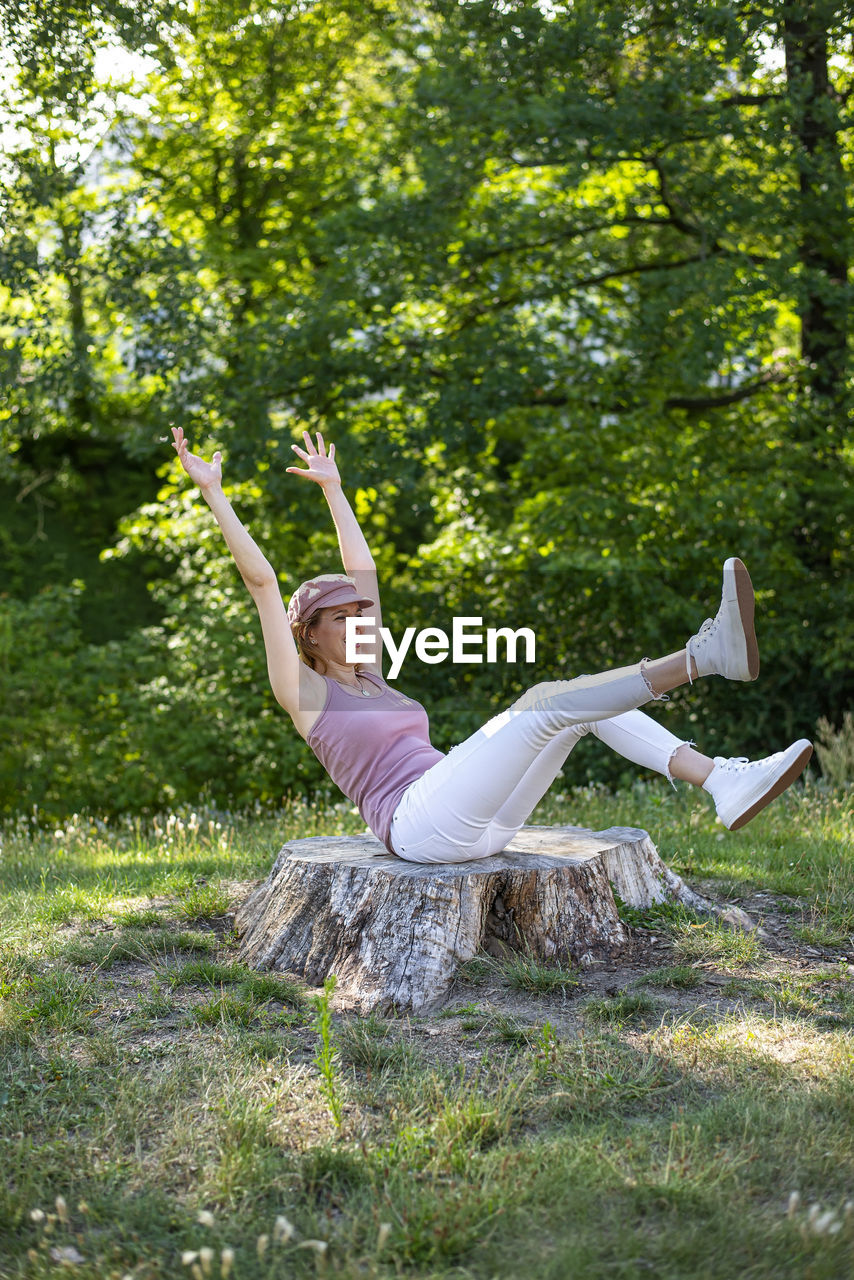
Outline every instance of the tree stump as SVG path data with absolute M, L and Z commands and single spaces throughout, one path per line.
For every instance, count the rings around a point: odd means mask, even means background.
M 641 829 L 615 827 L 598 833 L 574 827 L 528 827 L 499 855 L 463 864 L 415 864 L 392 856 L 372 837 L 309 838 L 284 845 L 267 880 L 236 910 L 235 927 L 242 936 L 241 957 L 256 968 L 287 972 L 319 986 L 330 973 L 336 974 L 339 1003 L 362 1012 L 421 1012 L 444 1002 L 458 966 L 484 950 L 494 955 L 517 949 L 539 958 L 587 964 L 615 953 L 628 942 L 628 931 L 619 917 L 614 894 L 633 907 L 644 908 L 669 898 L 705 912 L 713 905 L 692 891 L 662 862 L 649 835 Z

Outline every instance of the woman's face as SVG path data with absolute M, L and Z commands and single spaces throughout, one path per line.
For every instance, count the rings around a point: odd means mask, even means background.
M 319 617 L 308 629 L 309 651 L 326 662 L 346 666 L 346 618 L 362 616 L 362 609 L 357 603 L 353 602 L 319 610 Z

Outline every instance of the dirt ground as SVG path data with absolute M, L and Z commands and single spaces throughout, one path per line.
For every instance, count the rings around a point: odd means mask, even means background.
M 630 943 L 619 955 L 578 970 L 578 984 L 544 993 L 523 991 L 509 985 L 499 966 L 484 966 L 474 980 L 459 976 L 443 1003 L 427 1013 L 386 1020 L 390 1029 L 410 1039 L 424 1063 L 475 1065 L 494 1042 L 496 1024 L 535 1034 L 548 1022 L 561 1040 L 592 1026 L 584 1011 L 589 1000 L 643 993 L 652 999 L 655 1007 L 630 1019 L 639 1032 L 701 1014 L 704 1021 L 716 1021 L 751 1004 L 761 1004 L 756 983 L 804 982 L 823 974 L 822 991 L 848 983 L 854 975 L 854 940 L 849 951 L 806 945 L 791 932 L 803 919 L 797 903 L 759 892 L 751 897 L 727 902 L 747 912 L 757 924 L 765 955 L 747 964 L 693 963 L 699 982 L 691 987 L 647 985 L 645 980 L 656 971 L 686 962 L 677 955 L 673 940 L 664 929 L 632 926 Z M 173 965 L 181 966 L 189 957 L 176 954 L 154 964 L 143 960 L 124 960 L 103 971 L 103 1002 L 95 1021 L 119 1026 L 132 1041 L 150 1048 L 180 1039 L 192 1007 L 211 997 L 211 989 L 187 984 L 169 992 L 171 1007 L 142 1018 L 141 1004 Z M 312 1060 L 316 1052 L 316 1034 L 309 1019 L 296 1019 L 287 1031 L 291 1061 Z M 209 956 L 230 964 L 236 957 L 237 946 L 231 927 L 231 915 L 192 926 L 217 934 L 217 951 Z M 234 883 L 228 887 L 233 909 L 247 895 L 255 883 Z M 168 901 L 151 900 L 168 925 Z M 106 920 L 86 931 L 110 932 L 116 927 Z M 714 886 L 697 884 L 692 887 L 714 900 Z M 332 1006 L 344 1019 L 356 1016 L 340 1004 Z M 117 911 L 130 904 L 112 903 Z

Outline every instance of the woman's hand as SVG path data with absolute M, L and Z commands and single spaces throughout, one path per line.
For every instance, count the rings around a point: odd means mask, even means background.
M 193 481 L 204 491 L 221 485 L 222 472 L 221 463 L 221 453 L 216 451 L 210 464 L 200 457 L 189 452 L 188 445 L 181 427 L 172 427 L 173 444 L 183 468 Z
M 340 485 L 340 478 L 337 466 L 334 461 L 335 453 L 335 444 L 330 445 L 328 455 L 321 433 L 316 434 L 316 447 L 308 431 L 304 431 L 305 451 L 295 444 L 291 446 L 295 453 L 308 464 L 308 470 L 298 467 L 286 467 L 287 473 L 298 475 L 314 481 L 324 488 L 333 485 Z

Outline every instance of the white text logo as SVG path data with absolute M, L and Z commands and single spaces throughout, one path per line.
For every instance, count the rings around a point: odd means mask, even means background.
M 379 628 L 379 637 L 391 660 L 389 679 L 396 679 L 414 638 L 414 652 L 421 661 L 430 664 L 441 663 L 450 655 L 453 663 L 479 663 L 484 662 L 482 617 L 453 617 L 451 638 L 439 627 L 427 627 L 417 632 L 414 626 L 406 627 L 398 645 L 386 627 Z M 352 616 L 345 620 L 345 659 L 347 663 L 376 663 L 376 649 L 375 618 Z M 535 662 L 536 639 L 533 630 L 525 627 L 514 630 L 508 627 L 486 629 L 486 662 L 498 662 L 498 640 L 504 643 L 504 661 L 516 662 L 517 642 L 523 637 L 525 645 L 525 663 Z M 477 632 L 466 629 L 475 627 L 481 629 Z

